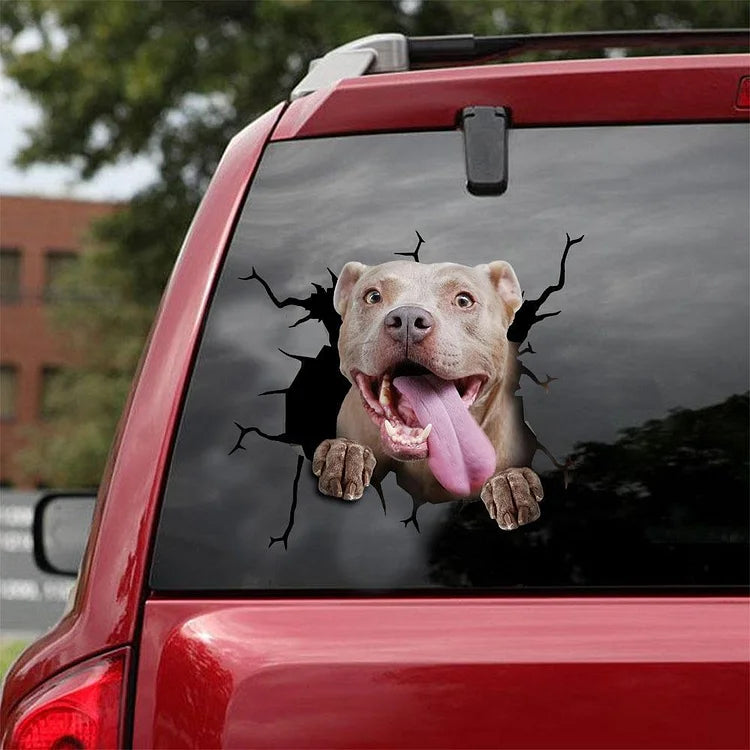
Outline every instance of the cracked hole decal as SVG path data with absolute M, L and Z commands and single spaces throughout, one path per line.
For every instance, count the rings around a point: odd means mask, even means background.
M 450 263 L 424 263 L 419 250 L 427 243 L 418 231 L 415 250 L 393 253 L 415 261 L 392 261 L 369 267 L 355 261 L 345 264 L 339 277 L 329 268 L 330 287 L 312 281 L 314 292 L 307 297 L 288 297 L 280 301 L 256 268 L 240 280 L 258 282 L 275 308 L 298 307 L 307 313 L 289 327 L 313 321 L 324 326 L 329 342 L 313 357 L 279 350 L 280 354 L 300 362 L 292 384 L 258 394 L 285 398 L 284 431 L 274 435 L 235 420 L 238 435 L 229 455 L 246 450 L 244 439 L 250 434 L 296 447 L 299 453 L 291 489 L 291 502 L 287 526 L 279 536 L 270 536 L 269 547 L 280 542 L 287 548 L 297 510 L 299 481 L 307 458 L 321 494 L 351 502 L 360 499 L 371 484 L 387 512 L 381 480 L 391 471 L 413 500 L 412 514 L 401 522 L 420 531 L 416 512 L 425 503 L 481 500 L 501 529 L 512 530 L 538 519 L 543 492 L 539 478 L 530 466 L 536 452 L 544 453 L 561 472 L 567 487 L 570 466 L 557 460 L 525 421 L 519 380 L 524 376 L 547 391 L 557 378 L 546 374 L 542 380 L 519 358 L 537 354 L 530 341 L 521 349 L 534 325 L 561 312 L 539 313 L 550 295 L 563 289 L 569 250 L 584 239 L 566 236 L 557 283 L 548 286 L 537 299 L 525 299 L 511 265 L 501 260 L 473 267 Z

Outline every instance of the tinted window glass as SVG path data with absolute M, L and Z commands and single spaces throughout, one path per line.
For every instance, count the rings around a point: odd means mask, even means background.
M 748 132 L 744 124 L 520 130 L 510 133 L 510 187 L 503 197 L 472 197 L 465 189 L 463 139 L 459 132 L 392 134 L 273 143 L 267 150 L 236 230 L 209 314 L 177 438 L 159 525 L 151 584 L 158 589 L 300 589 L 387 590 L 433 588 L 690 586 L 746 584 L 748 544 Z M 516 338 L 519 408 L 533 432 L 524 432 L 531 465 L 545 487 L 540 519 L 514 530 L 501 530 L 483 501 L 425 503 L 412 523 L 412 498 L 389 473 L 382 482 L 383 501 L 371 486 L 358 501 L 321 496 L 309 460 L 322 437 L 334 438 L 339 405 L 350 384 L 337 374 L 339 319 L 332 309 L 333 280 L 351 260 L 372 266 L 411 259 L 418 233 L 420 273 L 429 273 L 428 264 L 450 261 L 472 266 L 505 259 L 515 270 L 525 301 L 507 338 Z M 435 280 L 404 266 L 384 285 L 351 287 L 363 317 L 392 287 L 419 277 L 411 308 L 429 293 L 446 298 L 446 316 L 480 303 L 488 283 L 511 305 L 514 283 L 498 264 L 484 269 L 479 293 L 473 276 Z M 386 334 L 424 336 L 431 322 L 406 311 Z M 458 420 L 457 451 L 474 441 L 474 426 Z M 573 241 L 566 259 L 564 284 L 559 277 L 567 233 Z M 344 273 L 349 282 L 367 278 L 353 265 Z M 464 356 L 474 343 L 453 335 Z M 348 325 L 346 341 L 362 333 Z M 355 358 L 368 348 L 359 338 Z
M 57 250 L 50 250 L 45 255 L 45 280 L 44 293 L 45 299 L 50 300 L 56 298 L 60 298 L 61 294 L 58 288 L 60 281 L 64 276 L 68 272 L 74 267 L 78 260 L 77 254 L 73 251 Z
M 11 303 L 19 301 L 21 289 L 21 254 L 19 250 L 15 249 L 6 249 L 0 249 L 0 300 L 4 303 Z
M 65 397 L 61 393 L 61 380 L 64 374 L 59 367 L 50 366 L 42 368 L 41 387 L 39 409 L 39 415 L 42 420 L 50 420 L 60 416 L 64 402 L 61 403 L 61 398 Z
M 15 365 L 2 365 L 0 368 L 0 420 L 11 420 L 15 419 L 17 411 L 18 369 Z

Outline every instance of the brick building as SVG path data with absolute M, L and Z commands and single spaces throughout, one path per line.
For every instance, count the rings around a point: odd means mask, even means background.
M 46 389 L 54 375 L 70 361 L 65 345 L 51 329 L 45 313 L 45 305 L 55 280 L 68 265 L 75 262 L 92 221 L 115 210 L 118 204 L 30 197 L 1 196 L 0 201 L 0 483 L 21 488 L 34 486 L 34 478 L 26 477 L 14 458 L 22 447 L 26 428 L 44 422 Z

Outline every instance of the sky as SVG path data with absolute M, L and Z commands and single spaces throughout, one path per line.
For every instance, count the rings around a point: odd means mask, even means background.
M 39 108 L 0 70 L 0 195 L 38 195 L 48 197 L 67 197 L 92 200 L 128 200 L 141 188 L 153 181 L 156 175 L 154 167 L 144 158 L 124 160 L 115 166 L 104 168 L 92 179 L 84 181 L 79 178 L 74 168 L 58 165 L 38 165 L 25 169 L 20 169 L 12 164 L 15 156 L 28 140 L 25 131 L 40 120 Z

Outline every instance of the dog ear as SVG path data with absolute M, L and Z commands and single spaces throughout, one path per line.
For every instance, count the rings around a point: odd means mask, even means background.
M 346 307 L 353 288 L 359 279 L 368 267 L 361 263 L 355 261 L 346 263 L 341 272 L 334 290 L 333 299 L 333 304 L 337 313 L 343 317 L 344 311 Z
M 494 287 L 499 293 L 501 297 L 513 314 L 520 308 L 522 302 L 522 292 L 515 272 L 510 264 L 505 261 L 499 260 L 488 264 L 489 273 L 490 279 Z

